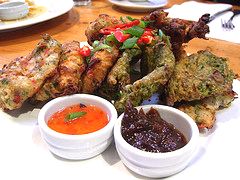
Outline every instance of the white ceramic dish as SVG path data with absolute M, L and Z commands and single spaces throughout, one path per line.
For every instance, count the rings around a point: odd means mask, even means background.
M 117 118 L 117 111 L 111 103 L 104 99 L 96 96 L 85 94 L 78 94 L 74 95 L 61 97 L 54 99 L 46 104 L 40 111 L 38 117 L 38 122 L 41 134 L 43 138 L 47 144 L 51 152 L 63 158 L 74 160 L 78 160 L 87 159 L 95 156 L 101 153 L 111 144 L 113 137 L 113 127 Z M 59 133 L 55 131 L 48 127 L 47 122 L 52 115 L 56 112 L 71 105 L 79 104 L 81 103 L 87 105 L 94 105 L 101 108 L 105 112 L 106 112 L 109 118 L 109 122 L 106 126 L 99 130 L 95 132 L 87 134 L 79 135 L 71 135 Z
M 37 16 L 32 18 L 28 18 L 17 21 L 11 22 L 0 22 L 0 32 L 12 30 L 15 30 L 16 28 L 20 28 L 35 24 L 49 20 L 59 16 L 67 12 L 72 9 L 73 5 L 73 1 L 71 0 L 34 0 L 34 3 L 38 6 L 42 6 L 46 8 L 46 11 L 45 11 Z
M 171 107 L 159 105 L 147 105 L 138 107 L 138 109 L 142 108 L 147 113 L 150 109 L 152 107 L 158 111 L 163 119 L 168 122 L 174 125 L 179 131 L 183 133 L 188 143 L 183 147 L 175 151 L 164 153 L 153 153 L 144 151 L 139 149 L 132 146 L 123 139 L 121 132 L 121 125 L 124 114 L 120 116 L 115 124 L 114 129 L 114 138 L 116 146 L 117 151 L 121 159 L 126 166 L 130 169 L 136 173 L 147 177 L 154 178 L 160 178 L 172 175 L 177 173 L 183 170 L 188 164 L 193 157 L 194 153 L 196 153 L 197 148 L 199 144 L 199 132 L 197 126 L 192 119 L 186 114 L 181 111 Z
M 28 14 L 29 10 L 28 4 L 24 2 L 8 2 L 0 4 L 0 20 L 12 20 L 19 19 L 24 17 Z
M 143 12 L 152 11 L 152 10 L 160 8 L 166 6 L 168 2 L 168 0 L 155 0 L 144 2 L 136 2 L 125 0 L 107 0 L 114 5 L 118 6 L 118 7 L 127 11 L 138 12 Z

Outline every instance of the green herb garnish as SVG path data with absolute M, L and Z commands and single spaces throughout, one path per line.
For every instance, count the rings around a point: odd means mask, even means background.
M 77 118 L 82 117 L 87 114 L 86 112 L 82 111 L 78 112 L 76 112 L 68 114 L 66 117 L 64 121 L 67 122 L 71 121 L 72 120 Z
M 99 46 L 100 42 L 97 40 L 95 40 L 92 45 L 93 48 L 97 48 L 95 47 Z
M 118 44 L 119 43 L 115 37 L 114 34 L 112 34 L 108 35 L 105 39 L 105 44 L 110 45 L 113 43 Z
M 93 51 L 95 52 L 101 50 L 105 49 L 111 51 L 112 49 L 113 48 L 106 44 L 100 44 L 96 47 L 95 47 Z
M 162 41 L 163 38 L 163 34 L 162 30 L 159 29 L 158 35 L 159 35 Z
M 166 35 L 162 32 L 163 31 L 159 29 L 159 33 L 158 34 L 162 41 L 163 41 L 168 45 L 166 46 L 171 47 L 170 38 L 170 37 Z
M 120 19 L 123 23 L 126 23 L 124 18 L 121 16 Z
M 7 78 L 3 78 L 1 81 L 2 84 L 4 85 L 8 85 L 9 81 Z
M 140 24 L 138 26 L 142 28 L 146 28 L 150 23 L 151 22 L 147 21 L 140 20 Z
M 87 64 L 89 64 L 91 59 L 91 57 L 89 56 L 85 58 Z
M 128 49 L 134 47 L 134 46 L 137 42 L 138 38 L 137 37 L 134 37 L 130 38 L 125 41 L 124 42 L 121 48 L 119 49 Z
M 130 16 L 126 16 L 127 19 L 131 21 L 136 20 Z
M 130 28 L 123 31 L 125 34 L 131 34 L 133 36 L 139 37 L 144 33 L 144 29 L 138 26 L 134 26 Z

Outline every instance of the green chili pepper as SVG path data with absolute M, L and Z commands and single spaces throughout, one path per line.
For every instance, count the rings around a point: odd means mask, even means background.
M 63 121 L 68 122 L 74 119 L 84 116 L 86 114 L 88 114 L 86 112 L 82 111 L 78 112 L 76 112 L 68 114 L 65 119 L 65 120 Z

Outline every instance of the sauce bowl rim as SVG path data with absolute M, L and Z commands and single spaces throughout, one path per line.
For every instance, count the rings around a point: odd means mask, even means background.
M 97 136 L 100 136 L 106 134 L 109 130 L 109 129 L 113 127 L 118 116 L 115 107 L 108 101 L 98 96 L 87 94 L 73 94 L 75 95 L 70 95 L 56 98 L 50 101 L 43 106 L 40 111 L 38 115 L 38 123 L 40 128 L 46 133 L 55 138 L 58 138 L 66 140 L 81 140 L 91 139 Z M 70 98 L 78 98 L 91 99 L 92 101 L 96 101 L 100 102 L 100 104 L 104 105 L 108 110 L 109 108 L 110 115 L 106 112 L 109 118 L 109 121 L 106 126 L 96 131 L 86 134 L 74 135 L 61 133 L 54 130 L 50 128 L 47 124 L 45 120 L 45 114 L 49 108 L 53 106 L 58 103 L 61 103 L 65 101 Z M 56 112 L 61 109 L 58 109 Z
M 141 106 L 135 107 L 139 110 L 141 107 L 146 113 L 146 109 L 150 109 L 151 107 L 155 108 L 159 112 L 164 111 L 168 111 L 179 115 L 188 123 L 191 128 L 191 136 L 189 140 L 186 145 L 181 148 L 174 151 L 161 153 L 162 152 L 157 153 L 149 152 L 139 149 L 129 144 L 122 136 L 121 129 L 121 125 L 124 113 L 121 114 L 118 118 L 115 124 L 114 129 L 114 138 L 117 139 L 118 143 L 125 147 L 127 150 L 134 154 L 138 156 L 144 157 L 152 159 L 165 158 L 169 158 L 182 155 L 183 154 L 188 151 L 188 149 L 195 145 L 195 143 L 198 143 L 199 139 L 199 130 L 196 124 L 192 118 L 190 116 L 183 112 L 175 108 L 163 105 L 143 105 L 145 106 Z

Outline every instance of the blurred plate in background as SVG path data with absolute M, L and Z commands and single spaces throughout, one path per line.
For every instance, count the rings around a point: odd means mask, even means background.
M 164 6 L 168 3 L 168 0 L 151 0 L 147 1 L 147 0 L 143 2 L 137 1 L 136 2 L 127 0 L 107 0 L 111 3 L 119 7 L 124 10 L 128 11 L 137 12 L 144 12 L 151 11 L 155 9 L 160 8 Z
M 30 11 L 28 15 L 22 19 L 10 21 L 0 21 L 0 32 L 12 30 L 15 30 L 16 28 L 20 28 L 31 25 L 46 21 L 52 19 L 61 15 L 67 12 L 72 9 L 73 5 L 73 1 L 71 0 L 33 0 L 33 5 L 30 4 Z

